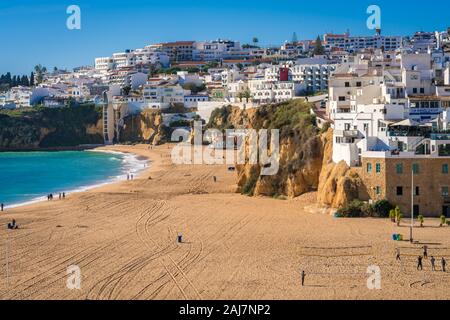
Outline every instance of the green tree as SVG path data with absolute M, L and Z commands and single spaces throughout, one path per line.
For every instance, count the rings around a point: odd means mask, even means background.
M 396 214 L 394 209 L 391 209 L 389 212 L 389 217 L 392 222 L 395 222 L 396 218 Z
M 251 94 L 249 90 L 245 90 L 243 94 L 243 96 L 246 100 L 247 104 L 248 103 L 250 98 L 251 98 Z
M 399 207 L 397 205 L 394 210 L 395 210 L 395 215 L 397 223 L 398 227 L 399 226 L 403 217 L 403 215 Z
M 34 86 L 35 82 L 35 79 L 34 72 L 31 72 L 30 77 L 30 78 L 29 82 L 30 86 Z
M 252 41 L 254 46 L 256 47 L 258 45 L 259 41 L 260 40 L 256 37 L 253 37 Z
M 242 91 L 238 93 L 238 97 L 240 101 L 241 103 L 242 101 L 242 100 L 244 97 L 244 91 L 243 93 Z
M 440 218 L 440 227 L 444 226 L 446 223 L 446 217 L 443 215 L 441 215 Z
M 322 40 L 321 40 L 320 36 L 317 36 L 317 38 L 315 42 L 315 45 L 313 53 L 315 55 L 321 55 L 325 54 L 325 50 L 322 44 Z
M 424 221 L 424 216 L 423 215 L 419 215 L 418 218 L 419 223 L 420 221 L 420 227 L 423 227 Z
M 47 72 L 47 68 L 43 66 L 40 64 L 39 64 L 34 67 L 35 76 L 35 80 L 34 78 L 36 84 L 41 84 L 44 78 L 45 73 Z

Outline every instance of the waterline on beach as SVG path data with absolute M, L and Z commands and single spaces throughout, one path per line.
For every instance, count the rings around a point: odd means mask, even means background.
M 136 154 L 105 150 L 89 150 L 85 151 L 76 151 L 86 156 L 88 153 L 93 155 L 98 154 L 110 155 L 112 157 L 93 157 L 92 160 L 97 161 L 99 165 L 103 165 L 107 168 L 107 172 L 101 172 L 101 177 L 94 175 L 91 178 L 92 181 L 86 181 L 80 182 L 75 179 L 71 182 L 63 181 L 64 186 L 61 186 L 57 183 L 48 185 L 48 193 L 52 193 L 57 196 L 59 192 L 64 192 L 67 194 L 85 191 L 100 187 L 117 182 L 127 180 L 127 175 L 133 175 L 137 177 L 141 171 L 148 167 L 149 159 L 144 158 Z M 47 200 L 47 192 L 38 192 L 43 195 L 36 196 L 36 192 L 28 192 L 25 190 L 21 193 L 12 194 L 13 200 L 9 202 L 7 195 L 5 199 L 6 191 L 0 192 L 0 202 L 5 203 L 5 209 L 9 209 L 27 205 Z M 44 155 L 49 157 L 58 156 L 58 152 L 52 152 Z M 77 172 L 76 167 L 72 168 L 69 166 L 63 170 L 67 170 Z M 16 156 L 20 157 L 21 153 L 8 153 L 8 156 Z M 10 181 L 1 181 L 4 183 L 15 183 L 14 178 Z M 33 176 L 26 180 L 29 185 L 32 180 Z M 40 179 L 46 181 L 46 177 L 41 176 Z M 47 180 L 52 180 L 53 176 L 49 176 Z M 32 153 L 25 153 L 30 156 L 32 157 Z M 3 159 L 0 156 L 0 164 Z M 91 161 L 88 157 L 85 161 Z M 57 171 L 50 175 L 57 174 Z M 44 153 L 36 154 L 38 156 Z M 87 168 L 82 168 L 86 171 Z M 13 178 L 16 175 L 12 174 Z M 76 152 L 72 152 L 76 155 Z

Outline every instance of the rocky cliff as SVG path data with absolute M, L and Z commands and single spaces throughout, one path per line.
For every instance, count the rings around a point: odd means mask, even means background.
M 323 160 L 319 178 L 319 183 L 317 197 L 317 201 L 321 204 L 327 205 L 334 208 L 337 208 L 345 205 L 356 199 L 364 200 L 368 200 L 368 196 L 359 174 L 359 169 L 355 168 L 351 168 L 343 161 L 336 164 L 332 160 L 333 132 L 330 128 L 326 133 L 321 136 L 323 143 Z
M 135 142 L 150 143 L 156 145 L 158 145 L 166 142 L 169 135 L 168 129 L 164 126 L 161 112 L 153 110 L 146 110 L 137 115 L 129 116 L 124 119 L 124 126 L 120 133 L 120 142 Z
M 331 159 L 332 151 L 332 129 L 322 133 L 315 125 L 315 119 L 309 112 L 309 105 L 299 100 L 284 103 L 264 106 L 257 109 L 243 110 L 231 106 L 215 110 L 212 115 L 208 126 L 221 129 L 233 128 L 280 129 L 280 151 L 279 160 L 280 168 L 278 174 L 271 176 L 260 176 L 261 166 L 246 164 L 237 166 L 237 183 L 239 192 L 250 195 L 295 197 L 311 191 L 317 191 L 319 203 L 333 207 L 338 207 L 364 195 L 361 181 L 356 170 L 350 168 L 344 163 L 334 164 Z
M 75 147 L 82 144 L 99 144 L 103 143 L 102 133 L 101 110 L 92 105 L 83 105 L 75 107 L 53 108 L 29 108 L 9 111 L 5 110 L 0 111 L 0 151 L 15 150 L 29 150 L 52 149 L 68 148 Z

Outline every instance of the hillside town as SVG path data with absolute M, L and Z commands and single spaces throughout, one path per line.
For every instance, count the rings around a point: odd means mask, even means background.
M 16 78 L 14 86 L 4 87 L 0 95 L 0 108 L 12 109 L 36 106 L 55 108 L 90 103 L 103 107 L 105 144 L 112 144 L 118 136 L 123 117 L 149 109 L 161 111 L 167 122 L 177 119 L 170 110 L 179 105 L 190 111 L 185 117 L 200 117 L 207 122 L 214 109 L 229 105 L 245 109 L 302 98 L 313 104 L 311 111 L 315 116 L 319 127 L 331 127 L 333 131 L 333 162 L 338 163 L 343 161 L 350 167 L 360 169 L 370 200 L 386 199 L 400 206 L 405 213 L 413 210 L 415 214 L 448 215 L 450 205 L 449 184 L 450 144 L 450 30 L 439 32 L 417 32 L 410 36 L 384 36 L 379 29 L 374 36 L 351 36 L 349 32 L 341 34 L 326 34 L 314 40 L 298 40 L 295 32 L 291 40 L 278 47 L 260 47 L 257 37 L 249 44 L 221 39 L 210 41 L 180 41 L 147 45 L 143 48 L 127 50 L 95 59 L 94 66 L 79 67 L 71 71 L 54 69 L 52 72 L 41 66 L 36 67 L 31 79 Z M 411 179 L 416 179 L 414 193 L 418 202 L 411 207 Z

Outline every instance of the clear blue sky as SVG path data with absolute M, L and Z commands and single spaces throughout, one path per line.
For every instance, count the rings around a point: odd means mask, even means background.
M 366 10 L 369 5 L 376 4 L 382 8 L 382 33 L 393 35 L 407 35 L 421 29 L 426 31 L 445 30 L 450 24 L 448 17 L 450 10 L 450 2 L 446 0 L 435 1 L 401 0 L 393 1 L 381 0 L 377 1 L 355 0 L 344 1 L 310 0 L 177 0 L 162 1 L 126 0 L 121 1 L 111 0 L 16 0 L 0 2 L 0 72 L 29 73 L 34 65 L 40 63 L 48 67 L 72 68 L 76 66 L 92 64 L 95 57 L 104 56 L 129 48 L 134 48 L 157 42 L 180 40 L 201 40 L 221 38 L 237 39 L 243 43 L 250 42 L 253 36 L 258 37 L 262 45 L 279 44 L 291 38 L 295 30 L 299 39 L 311 39 L 326 32 L 343 32 L 349 28 L 352 35 L 362 35 L 373 34 L 366 26 L 367 15 Z M 66 8 L 72 4 L 80 5 L 82 15 L 82 29 L 70 31 L 66 27 Z

